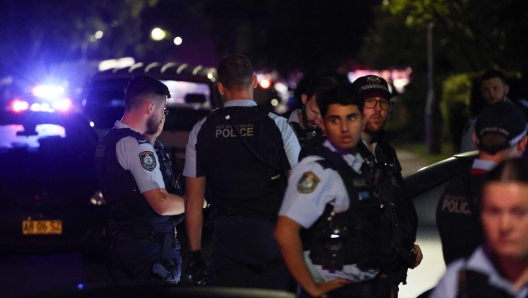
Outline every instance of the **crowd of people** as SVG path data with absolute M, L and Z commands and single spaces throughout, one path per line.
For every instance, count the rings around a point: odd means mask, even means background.
M 226 103 L 195 124 L 188 141 L 184 168 L 185 194 L 176 195 L 170 162 L 157 138 L 163 127 L 169 93 L 167 87 L 152 77 L 140 75 L 131 80 L 126 91 L 125 114 L 100 141 L 95 154 L 96 170 L 103 195 L 111 208 L 109 230 L 112 240 L 110 255 L 112 276 L 117 282 L 138 283 L 179 283 L 182 259 L 175 227 L 184 218 L 189 243 L 188 266 L 182 271 L 197 285 L 264 289 L 288 291 L 302 297 L 398 297 L 398 285 L 406 283 L 407 271 L 420 265 L 423 255 L 420 246 L 415 243 L 418 223 L 416 210 L 406 191 L 400 163 L 384 129 L 393 105 L 392 94 L 386 81 L 375 75 L 362 76 L 351 83 L 339 82 L 333 77 L 315 78 L 302 96 L 303 107 L 282 116 L 260 110 L 253 98 L 257 80 L 250 61 L 242 55 L 231 55 L 222 59 L 217 69 L 218 89 Z M 526 120 L 518 108 L 490 89 L 489 77 L 483 77 L 483 94 L 488 94 L 490 103 L 472 124 L 473 142 L 479 153 L 471 169 L 453 179 L 438 201 L 437 218 L 448 272 L 431 294 L 435 297 L 525 297 L 528 293 L 528 203 L 528 162 L 520 159 L 526 147 Z M 202 233 L 204 209 L 207 204 L 213 219 L 212 263 L 206 265 L 202 253 Z

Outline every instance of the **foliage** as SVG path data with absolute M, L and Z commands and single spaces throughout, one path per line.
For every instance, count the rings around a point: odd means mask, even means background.
M 436 155 L 432 155 L 428 153 L 428 150 L 425 144 L 421 143 L 406 143 L 399 146 L 403 149 L 407 150 L 414 154 L 420 159 L 427 165 L 431 165 L 435 163 L 450 157 L 455 154 L 452 147 L 450 143 L 441 143 L 441 153 Z
M 486 0 L 427 0 L 423 1 L 405 0 L 383 0 L 384 9 L 399 17 L 405 16 L 405 24 L 412 28 L 425 28 L 429 23 L 433 23 L 435 27 L 435 38 L 439 40 L 440 45 L 449 49 L 448 58 L 449 56 L 450 71 L 458 72 L 473 71 L 479 71 L 490 68 L 498 68 L 524 71 L 528 70 L 528 62 L 522 53 L 526 53 L 528 49 L 528 44 L 524 38 L 518 38 L 519 32 L 525 32 L 528 28 L 528 8 L 524 0 L 508 0 L 504 1 Z
M 55 63 L 73 59 L 97 57 L 102 58 L 111 58 L 123 56 L 134 47 L 141 36 L 141 12 L 147 7 L 156 4 L 158 0 L 135 0 L 117 1 L 95 0 L 90 1 L 80 0 L 61 1 L 57 0 L 38 1 L 30 0 L 18 0 L 16 1 L 4 1 L 2 8 L 3 16 L 0 20 L 0 34 L 3 38 L 0 48 L 2 63 L 11 67 L 26 64 L 30 65 L 40 61 L 47 63 Z M 94 35 L 98 30 L 104 33 L 101 39 L 96 39 Z

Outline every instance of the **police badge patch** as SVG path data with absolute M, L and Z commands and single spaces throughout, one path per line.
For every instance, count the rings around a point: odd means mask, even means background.
M 305 193 L 303 194 L 311 193 L 316 187 L 320 180 L 319 179 L 313 172 L 305 172 L 302 176 L 297 184 L 297 188 L 299 193 Z
M 144 151 L 139 154 L 139 156 L 142 167 L 149 171 L 152 171 L 156 166 L 156 159 L 153 152 L 149 151 Z

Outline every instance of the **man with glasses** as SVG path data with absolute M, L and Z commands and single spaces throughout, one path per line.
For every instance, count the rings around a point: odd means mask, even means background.
M 172 216 L 184 213 L 184 203 L 182 197 L 168 192 L 160 167 L 160 162 L 151 143 L 162 129 L 166 112 L 167 98 L 171 96 L 168 87 L 150 76 L 140 75 L 135 77 L 129 82 L 125 96 L 125 112 L 121 121 L 116 121 L 115 125 L 98 143 L 95 155 L 95 169 L 99 185 L 111 212 L 108 231 L 111 236 L 111 275 L 115 282 L 130 283 L 178 283 L 181 269 L 181 258 L 178 250 L 180 246 L 176 238 L 175 227 L 178 221 Z
M 422 258 L 420 247 L 413 243 L 416 239 L 417 221 L 417 215 L 413 204 L 407 195 L 401 172 L 402 169 L 394 149 L 389 143 L 384 127 L 388 118 L 393 102 L 391 100 L 392 96 L 387 83 L 383 78 L 372 75 L 367 75 L 354 80 L 353 85 L 358 95 L 364 99 L 364 125 L 361 140 L 358 144 L 358 151 L 364 157 L 375 161 L 375 187 L 380 196 L 385 196 L 390 201 L 401 220 L 400 229 L 404 229 L 406 236 L 402 240 L 409 248 L 409 264 L 398 262 L 391 272 L 386 273 L 396 287 L 401 282 L 405 282 L 406 278 L 407 267 L 411 268 L 419 264 Z

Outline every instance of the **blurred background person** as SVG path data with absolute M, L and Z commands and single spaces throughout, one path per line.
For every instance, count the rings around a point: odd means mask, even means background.
M 482 192 L 482 208 L 480 212 L 486 240 L 486 244 L 479 246 L 473 254 L 465 259 L 461 259 L 449 265 L 445 274 L 433 292 L 431 297 L 440 297 L 444 298 L 457 297 L 526 297 L 528 293 L 528 160 L 523 158 L 505 161 L 489 172 L 486 176 Z
M 446 264 L 463 257 L 469 257 L 478 245 L 483 244 L 484 236 L 480 222 L 479 213 L 481 203 L 480 194 L 485 174 L 503 160 L 520 157 L 525 149 L 527 141 L 527 125 L 523 113 L 514 105 L 504 101 L 498 101 L 486 107 L 479 113 L 475 126 L 476 131 L 473 137 L 473 142 L 478 149 L 479 155 L 474 161 L 470 169 L 452 179 L 444 191 L 438 203 L 436 213 L 436 222 L 441 239 L 444 258 Z
M 315 136 L 321 136 L 322 132 L 318 125 L 321 120 L 320 110 L 316 102 L 317 98 L 325 91 L 337 86 L 337 80 L 332 77 L 319 77 L 314 79 L 310 82 L 306 92 L 301 95 L 301 98 L 303 105 L 302 109 L 297 109 L 284 113 L 283 117 L 287 118 L 294 129 L 301 147 L 310 139 Z

